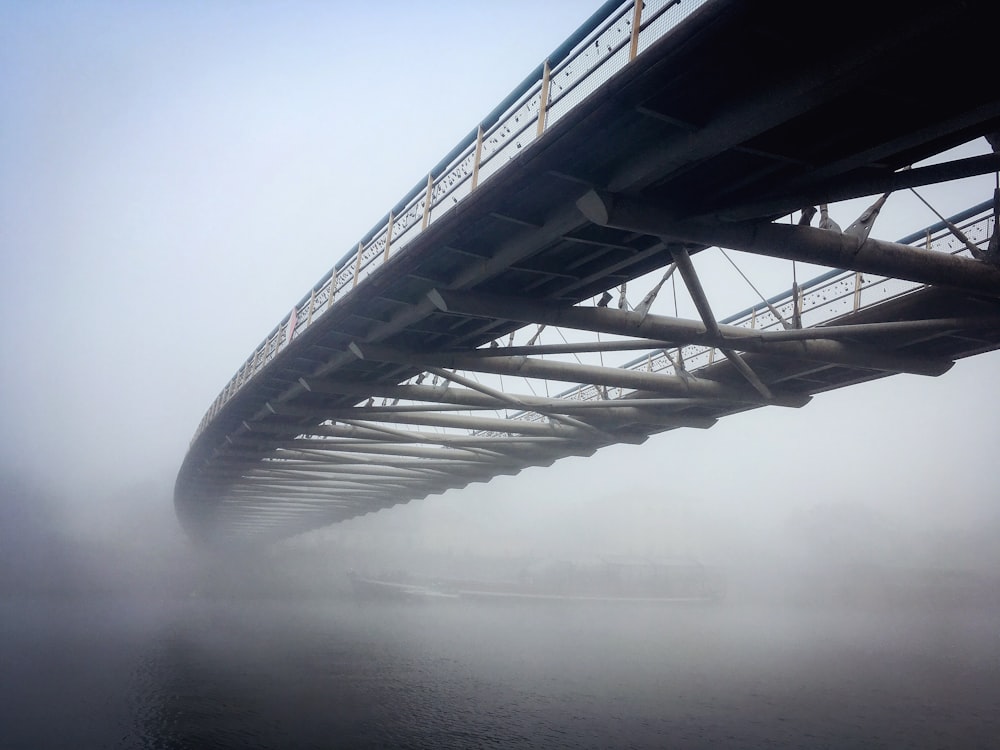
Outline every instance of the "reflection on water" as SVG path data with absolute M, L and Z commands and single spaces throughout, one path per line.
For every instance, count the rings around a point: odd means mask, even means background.
M 447 601 L 419 606 L 391 603 L 252 601 L 214 603 L 199 600 L 168 604 L 15 602 L 1 603 L 0 747 L 282 748 L 341 747 L 615 747 L 988 746 L 1000 735 L 1000 612 L 986 608 L 951 612 L 771 609 L 732 605 L 700 606 L 497 605 Z

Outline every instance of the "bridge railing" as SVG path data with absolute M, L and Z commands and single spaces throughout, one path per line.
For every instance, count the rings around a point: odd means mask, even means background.
M 510 161 L 539 138 L 548 126 L 567 114 L 657 40 L 664 36 L 708 0 L 611 0 L 605 3 L 534 71 L 419 183 L 329 271 L 272 331 L 254 351 L 213 402 L 194 435 L 193 443 L 229 400 L 276 357 L 280 351 L 393 256 L 402 251 L 417 236 L 473 192 L 485 180 L 502 170 Z

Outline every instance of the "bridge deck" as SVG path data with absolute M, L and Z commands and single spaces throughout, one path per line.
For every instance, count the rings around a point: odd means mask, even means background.
M 283 321 L 227 388 L 201 426 L 178 477 L 176 503 L 183 524 L 197 537 L 279 537 L 473 482 L 682 426 L 705 427 L 725 415 L 770 403 L 801 406 L 814 393 L 898 372 L 939 374 L 955 359 L 1000 347 L 1000 274 L 990 262 L 848 236 L 837 248 L 826 244 L 830 234 L 806 227 L 786 227 L 789 236 L 754 244 L 749 239 L 775 219 L 805 206 L 997 170 L 997 154 L 907 172 L 900 169 L 978 136 L 1000 131 L 1000 94 L 994 85 L 987 3 L 940 4 L 911 15 L 849 2 L 807 33 L 788 11 L 758 2 L 709 2 L 678 17 L 672 31 L 644 41 L 642 52 L 585 97 L 543 120 L 542 134 L 508 139 L 509 159 L 472 188 L 468 174 L 484 138 L 452 162 L 466 187 L 448 202 L 432 183 L 424 200 L 404 205 L 297 308 L 296 319 Z M 868 276 L 909 279 L 902 295 L 866 301 L 852 289 L 847 312 L 828 307 L 802 330 L 784 331 L 765 304 L 751 313 L 756 329 L 771 315 L 768 331 L 743 337 L 705 316 L 700 321 L 593 306 L 594 297 L 659 269 L 675 267 L 696 299 L 698 282 L 689 256 L 714 245 L 828 264 Z M 610 368 L 526 355 L 527 347 L 483 351 L 532 322 L 643 340 L 620 345 L 648 351 L 649 367 Z M 460 372 L 526 375 L 581 385 L 561 398 L 503 394 Z M 566 63 L 627 25 L 633 6 L 606 6 L 612 26 L 595 24 Z M 545 103 L 545 82 L 495 126 L 509 128 L 532 101 Z M 994 229 L 980 209 L 975 244 L 985 247 Z M 785 300 L 778 312 L 794 324 L 803 295 Z M 934 81 L 947 81 L 948 95 L 929 107 L 927 91 Z M 500 408 L 514 413 L 503 425 L 473 411 Z M 317 314 L 316 293 L 329 284 L 329 300 Z M 567 69 L 546 70 L 553 88 Z M 915 54 L 927 49 L 961 50 L 961 54 Z M 915 321 L 910 327 L 869 325 Z M 427 385 L 447 378 L 452 387 Z

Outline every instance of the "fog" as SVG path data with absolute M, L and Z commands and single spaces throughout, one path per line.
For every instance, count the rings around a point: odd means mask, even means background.
M 124 674 L 86 726 L 67 720 L 67 736 L 107 743 L 97 724 L 132 724 L 105 712 L 156 695 L 156 713 L 119 746 L 140 746 L 165 732 L 159 718 L 188 716 L 198 701 L 169 686 L 178 675 L 213 674 L 207 690 L 222 703 L 244 696 L 256 737 L 210 735 L 220 746 L 293 746 L 277 729 L 300 719 L 320 744 L 319 707 L 295 686 L 295 667 L 306 685 L 325 685 L 308 646 L 321 636 L 342 643 L 328 661 L 381 654 L 381 678 L 344 668 L 336 684 L 368 686 L 332 696 L 350 707 L 338 727 L 363 744 L 464 746 L 455 727 L 469 725 L 468 746 L 497 738 L 508 746 L 606 745 L 616 719 L 638 746 L 658 745 L 657 721 L 696 722 L 731 708 L 735 746 L 777 738 L 782 705 L 800 722 L 783 740 L 798 746 L 825 709 L 855 711 L 850 686 L 879 682 L 862 669 L 837 683 L 830 676 L 839 659 L 865 654 L 900 678 L 878 684 L 892 712 L 945 699 L 906 670 L 939 676 L 963 707 L 941 703 L 956 723 L 903 723 L 919 741 L 921 728 L 946 726 L 943 745 L 987 735 L 995 726 L 1000 590 L 1000 487 L 992 467 L 1000 437 L 995 393 L 1000 354 L 977 355 L 937 379 L 902 375 L 818 396 L 803 409 L 764 408 L 726 418 L 710 430 L 682 430 L 388 509 L 257 550 L 198 549 L 185 538 L 173 514 L 173 481 L 201 415 L 249 352 L 315 281 L 592 10 L 568 1 L 479 5 L 212 4 L 0 3 L 0 355 L 0 597 L 9 658 L 23 654 L 0 683 L 9 715 L 21 716 L 6 746 L 59 746 L 59 731 L 31 718 L 57 682 L 66 707 L 92 689 L 87 666 L 70 667 L 75 635 L 35 635 L 35 622 L 62 622 L 68 634 L 100 621 L 83 651 Z M 355 603 L 347 575 L 512 579 L 541 560 L 586 564 L 618 560 L 695 561 L 725 578 L 725 599 L 701 609 L 482 605 L 467 607 Z M 937 219 L 930 212 L 901 199 L 873 234 L 891 240 Z M 992 177 L 927 194 L 945 215 L 990 197 Z M 382 734 L 393 699 L 427 721 L 427 734 Z M 854 734 L 830 734 L 815 743 L 871 739 L 879 720 L 876 700 Z M 34 608 L 39 600 L 82 603 L 54 619 Z M 803 708 L 795 699 L 833 684 L 831 700 Z M 756 683 L 770 706 L 749 735 Z M 575 714 L 589 716 L 579 733 L 556 739 Z M 833 208 L 845 227 L 861 210 L 851 204 Z M 252 699 L 240 691 L 249 672 L 262 687 Z M 194 746 L 197 733 L 163 741 L 167 747 Z M 724 296 L 718 314 L 742 309 L 741 300 Z M 462 693 L 485 697 L 480 708 L 462 703 Z

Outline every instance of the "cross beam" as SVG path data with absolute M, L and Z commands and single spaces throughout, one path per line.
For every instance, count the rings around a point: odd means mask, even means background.
M 809 227 L 765 222 L 757 223 L 743 222 L 735 223 L 687 221 L 672 215 L 668 209 L 636 196 L 591 190 L 577 201 L 577 206 L 588 219 L 596 224 L 707 246 L 719 246 L 747 252 L 875 274 L 1000 298 L 1000 268 L 982 262 L 944 253 L 923 250 L 907 245 L 868 238 L 863 240 L 852 235 Z
M 950 361 L 889 352 L 880 349 L 821 338 L 823 329 L 804 329 L 817 331 L 817 338 L 791 341 L 780 332 L 759 331 L 725 324 L 716 324 L 717 334 L 711 333 L 702 321 L 692 320 L 598 307 L 581 307 L 477 293 L 436 290 L 430 295 L 440 309 L 461 314 L 559 326 L 569 328 L 630 336 L 638 335 L 683 344 L 694 344 L 843 365 L 857 366 L 891 372 L 902 372 L 935 376 L 944 373 L 954 364 Z
M 665 394 L 715 399 L 728 402 L 762 404 L 767 403 L 798 408 L 808 403 L 811 397 L 797 392 L 777 393 L 772 401 L 767 401 L 751 388 L 736 387 L 711 380 L 610 367 L 541 360 L 525 357 L 476 358 L 460 354 L 412 352 L 374 344 L 351 343 L 350 348 L 361 359 L 415 366 L 441 366 L 456 369 L 577 383 L 585 383 Z

